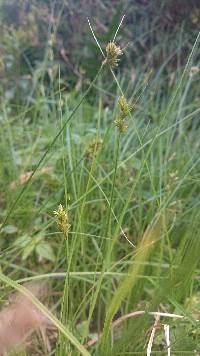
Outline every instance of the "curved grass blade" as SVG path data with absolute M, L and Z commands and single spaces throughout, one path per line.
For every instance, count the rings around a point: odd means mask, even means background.
M 152 225 L 148 227 L 142 238 L 141 242 L 135 251 L 134 258 L 134 263 L 132 263 L 127 276 L 125 276 L 123 280 L 119 285 L 109 305 L 105 320 L 103 334 L 101 344 L 101 355 L 108 355 L 108 350 L 110 349 L 109 344 L 110 329 L 112 321 L 120 306 L 123 301 L 129 293 L 136 283 L 143 267 L 142 268 L 142 263 L 146 261 L 150 253 L 151 249 L 153 245 L 159 238 L 162 232 L 166 222 L 164 216 L 161 215 L 157 217 Z
M 71 332 L 44 306 L 30 291 L 23 286 L 22 286 L 8 277 L 1 273 L 0 274 L 0 280 L 14 289 L 21 293 L 31 301 L 47 318 L 51 320 L 51 321 L 64 336 L 72 343 L 83 356 L 90 356 L 90 353 L 85 349 Z

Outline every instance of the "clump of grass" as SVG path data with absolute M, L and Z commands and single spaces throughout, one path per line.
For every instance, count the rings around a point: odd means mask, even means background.
M 38 97 L 31 110 L 41 127 L 41 132 L 36 134 L 35 123 L 30 121 L 28 134 L 23 131 L 24 117 L 30 113 L 27 108 L 13 119 L 6 110 L 0 144 L 4 153 L 0 178 L 6 193 L 1 195 L 2 237 L 1 242 L 2 253 L 0 278 L 2 282 L 28 296 L 39 310 L 50 319 L 59 331 L 57 346 L 52 346 L 53 352 L 59 355 L 80 353 L 84 355 L 111 355 L 137 352 L 142 353 L 146 347 L 146 333 L 153 324 L 151 317 L 162 307 L 164 317 L 171 317 L 170 328 L 182 336 L 184 352 L 191 354 L 198 346 L 199 340 L 187 331 L 197 326 L 197 322 L 193 315 L 193 310 L 188 308 L 186 301 L 197 294 L 198 282 L 194 277 L 199 262 L 198 249 L 199 212 L 198 191 L 199 163 L 198 150 L 199 127 L 196 119 L 199 112 L 196 96 L 196 83 L 190 81 L 190 90 L 184 87 L 191 73 L 199 38 L 195 42 L 191 54 L 181 77 L 176 75 L 172 85 L 162 77 L 162 69 L 153 77 L 147 88 L 144 73 L 133 83 L 116 72 L 123 51 L 116 44 L 116 37 L 121 26 L 122 20 L 113 38 L 107 45 L 105 55 L 90 25 L 94 37 L 103 57 L 99 71 L 84 94 L 78 98 L 72 93 L 65 97 L 65 93 L 52 82 L 50 97 Z M 50 305 L 54 308 L 53 313 L 26 291 L 20 282 L 46 279 L 53 280 L 53 291 L 50 297 Z M 15 179 L 26 172 L 31 172 L 21 191 L 16 185 L 11 194 L 8 188 Z M 42 164 L 46 164 L 50 158 L 53 168 L 48 176 L 38 176 L 37 181 L 32 178 Z M 112 339 L 114 318 L 124 320 L 118 336 Z M 103 85 L 106 65 L 110 72 L 112 86 L 103 90 Z M 183 352 L 180 348 L 176 350 L 177 334 L 171 332 L 171 350 Z M 158 355 L 166 350 L 155 340 L 153 346 Z M 98 96 L 87 99 L 95 83 Z M 27 241 L 38 233 L 35 249 Z M 180 326 L 183 316 L 187 327 L 185 337 Z M 173 315 L 181 315 L 179 323 L 173 323 Z M 94 334 L 102 334 L 98 341 L 89 343 L 94 338 Z M 139 311 L 139 318 L 131 323 L 131 317 Z M 45 249 L 38 249 L 38 241 L 45 243 Z M 36 145 L 24 145 L 25 138 L 30 141 Z M 52 250 L 56 256 L 53 260 L 48 258 Z M 16 155 L 21 159 L 21 166 L 16 164 Z M 6 289 L 0 298 L 7 299 Z M 19 238 L 17 247 L 11 240 Z M 135 103 L 133 116 L 133 107 L 126 98 Z M 38 81 L 38 94 L 42 84 Z M 59 122 L 55 122 L 55 117 L 59 117 Z M 57 220 L 57 230 L 53 212 Z M 177 73 L 183 69 L 178 66 Z M 177 129 L 181 122 L 181 131 Z M 177 206 L 181 200 L 181 209 Z M 48 115 L 44 115 L 48 107 Z M 88 141 L 92 134 L 93 140 Z M 184 342 L 188 337 L 189 343 Z

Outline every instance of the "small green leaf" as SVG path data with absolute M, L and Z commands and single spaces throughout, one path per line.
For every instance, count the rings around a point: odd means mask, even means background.
M 23 253 L 22 258 L 23 261 L 27 259 L 30 254 L 32 253 L 35 247 L 35 246 L 34 244 L 30 242 L 24 249 Z
M 88 321 L 86 320 L 84 321 L 83 321 L 77 325 L 77 330 L 78 328 L 79 334 L 83 337 L 87 337 L 88 335 Z
M 46 242 L 40 242 L 36 247 L 36 252 L 39 256 L 44 258 L 53 262 L 55 262 L 55 256 L 52 248 L 51 245 Z
M 13 245 L 16 246 L 20 248 L 24 248 L 31 243 L 32 239 L 30 235 L 24 234 L 25 235 L 20 236 L 16 239 L 14 240 Z
M 132 167 L 137 170 L 141 170 L 140 169 L 142 165 L 141 160 L 140 160 L 136 158 L 134 158 L 134 160 L 132 162 Z
M 6 225 L 2 230 L 4 233 L 9 234 L 13 234 L 17 232 L 18 230 L 18 228 L 16 226 L 12 225 Z

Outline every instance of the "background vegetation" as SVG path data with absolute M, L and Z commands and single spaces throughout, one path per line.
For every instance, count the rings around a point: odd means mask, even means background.
M 0 182 L 1 256 L 0 260 L 1 298 L 2 308 L 13 289 L 24 290 L 19 286 L 26 281 L 47 281 L 50 286 L 45 313 L 52 312 L 58 319 L 49 316 L 60 332 L 48 333 L 49 346 L 45 345 L 40 336 L 35 335 L 24 353 L 28 355 L 79 355 L 145 355 L 154 320 L 148 312 L 174 313 L 185 317 L 181 319 L 161 317 L 153 344 L 153 355 L 168 355 L 162 324 L 169 324 L 172 355 L 196 355 L 200 353 L 199 309 L 200 305 L 199 276 L 199 183 L 200 179 L 199 138 L 199 28 L 200 14 L 199 1 L 97 1 L 41 1 L 1 1 L 0 88 L 1 93 L 0 136 Z M 87 16 L 104 52 L 107 44 L 113 38 L 124 12 L 126 16 L 115 41 L 123 50 L 118 67 L 114 68 L 114 76 L 108 67 L 103 68 L 93 84 L 103 59 L 88 25 Z M 125 133 L 120 133 L 114 122 L 120 113 L 118 100 L 123 94 L 133 108 L 124 121 L 128 127 Z M 67 212 L 69 231 L 60 231 L 53 211 L 57 211 L 61 203 Z M 115 331 L 111 326 L 112 321 L 138 310 L 146 311 L 145 315 L 121 321 Z M 88 340 L 96 340 L 98 335 L 100 340 L 89 347 Z M 43 308 L 35 299 L 34 303 Z

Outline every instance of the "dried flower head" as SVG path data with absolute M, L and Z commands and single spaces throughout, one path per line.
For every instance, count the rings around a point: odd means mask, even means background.
M 123 53 L 120 47 L 115 44 L 114 42 L 109 42 L 106 47 L 106 58 L 103 63 L 106 64 L 107 64 L 111 67 L 115 67 L 118 66 L 119 58 Z
M 166 188 L 169 192 L 176 182 L 179 180 L 178 174 L 178 171 L 177 170 L 173 172 L 170 172 L 169 174 L 168 183 L 166 187 Z
M 69 219 L 68 214 L 64 209 L 61 203 L 58 207 L 58 210 L 54 211 L 54 215 L 56 215 L 57 219 L 57 224 L 60 230 L 66 235 L 68 232 L 71 226 L 69 223 Z
M 189 73 L 190 77 L 191 77 L 199 73 L 200 73 L 200 68 L 197 66 L 192 66 Z
M 89 160 L 90 158 L 100 150 L 103 142 L 102 139 L 98 138 L 94 139 L 92 139 L 87 146 L 84 156 L 85 158 Z
M 199 24 L 200 20 L 200 9 L 198 7 L 194 7 L 192 11 L 191 16 L 190 15 L 192 23 L 196 25 Z

